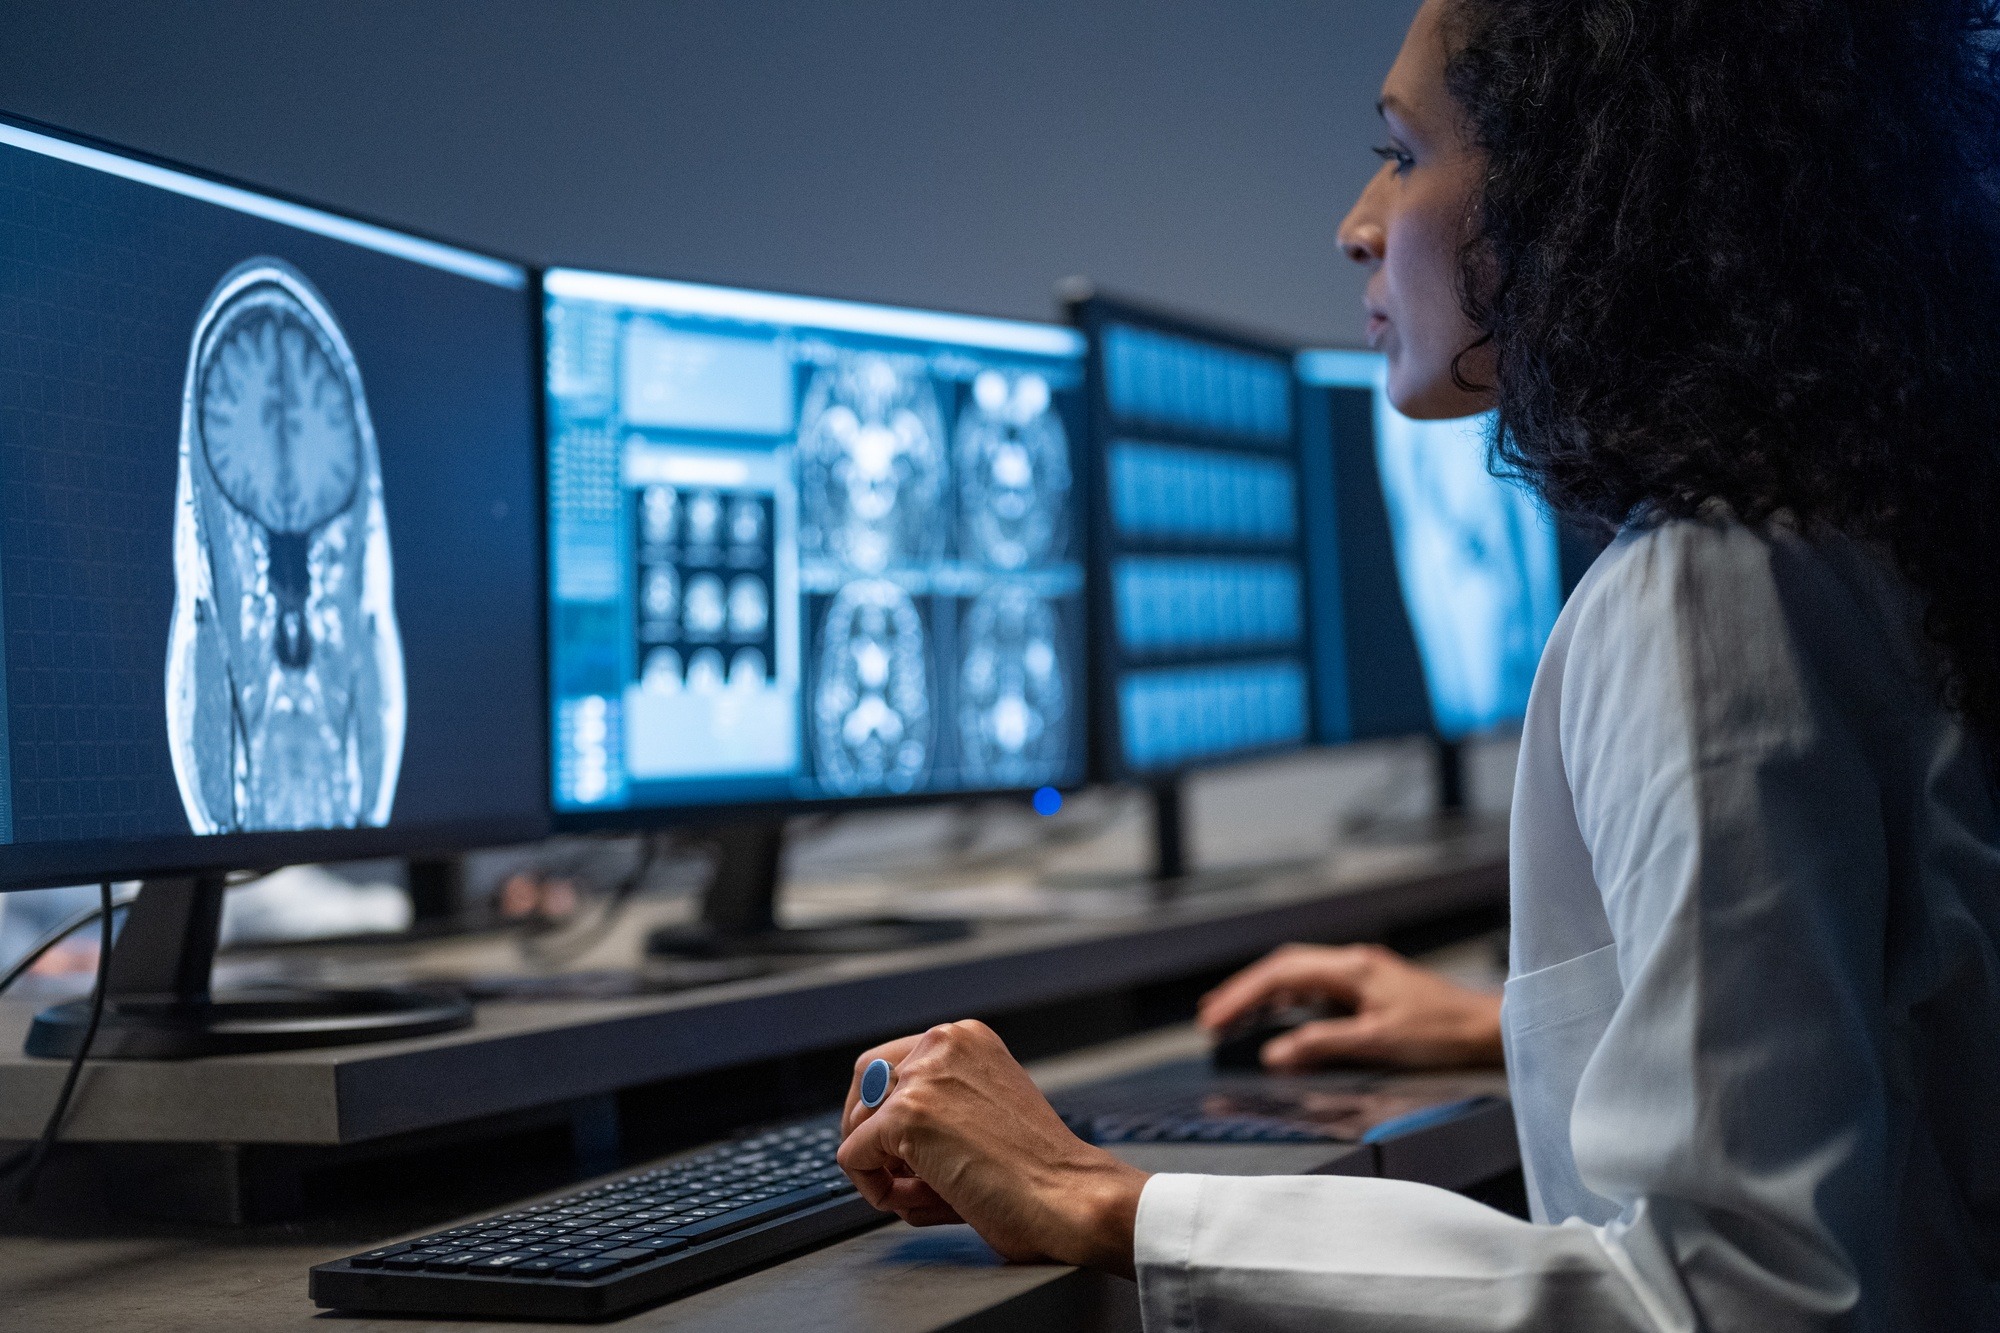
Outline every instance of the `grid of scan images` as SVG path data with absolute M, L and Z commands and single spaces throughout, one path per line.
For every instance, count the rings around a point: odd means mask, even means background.
M 1070 453 L 1081 407 L 1081 361 L 852 331 L 745 324 L 551 294 L 550 387 L 558 801 L 571 808 L 1014 788 L 1074 780 L 1084 763 L 1082 569 Z

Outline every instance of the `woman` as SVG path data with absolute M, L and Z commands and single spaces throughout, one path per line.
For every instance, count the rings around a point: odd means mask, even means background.
M 1358 1018 L 1268 1051 L 1278 1065 L 1335 1054 L 1420 1061 L 1478 1054 L 1503 1032 L 1535 1223 L 1412 1183 L 1369 1180 L 1146 1176 L 1071 1138 L 990 1031 L 956 1023 L 875 1051 L 898 1065 L 895 1090 L 872 1116 L 851 1102 L 841 1160 L 871 1200 L 917 1223 L 967 1220 L 1002 1252 L 1137 1273 L 1148 1328 L 1981 1329 L 2000 1327 L 2000 829 L 1993 778 L 2000 742 L 2000 366 L 1992 325 L 2000 318 L 2000 121 L 1990 0 L 1427 0 L 1384 87 L 1385 164 L 1341 229 L 1350 256 L 1369 265 L 1369 337 L 1389 355 L 1391 397 L 1416 417 L 1500 410 L 1499 456 L 1566 515 L 1620 530 L 1564 611 L 1539 669 L 1524 730 L 1513 818 L 1514 970 L 1499 1019 L 1490 1004 L 1371 954 L 1297 952 L 1267 961 L 1211 998 L 1212 1022 L 1273 990 L 1364 987 Z

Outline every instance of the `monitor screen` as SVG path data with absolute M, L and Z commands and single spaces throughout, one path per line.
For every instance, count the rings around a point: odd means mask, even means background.
M 1300 357 L 1301 379 L 1328 394 L 1328 416 L 1358 423 L 1361 394 L 1369 399 L 1373 455 L 1406 622 L 1414 633 L 1435 727 L 1446 738 L 1457 738 L 1519 720 L 1524 714 L 1534 673 L 1565 596 L 1557 527 L 1526 485 L 1490 473 L 1491 414 L 1457 421 L 1418 422 L 1399 414 L 1387 401 L 1382 358 L 1372 353 L 1320 352 Z M 1383 623 L 1394 622 L 1385 597 L 1373 597 Z M 1349 428 L 1346 441 L 1350 447 L 1358 447 L 1358 433 Z
M 1085 764 L 1083 583 L 1070 448 L 1082 425 L 1082 340 L 1060 327 L 557 269 L 545 276 L 553 776 L 556 810 L 573 818 L 625 811 L 625 821 L 686 807 L 1012 790 L 1078 782 Z
M 1377 456 L 1375 375 L 1380 359 L 1371 354 L 1309 353 L 1300 357 L 1300 407 L 1312 612 L 1316 739 L 1325 745 L 1434 733 L 1432 708 L 1416 636 L 1406 604 Z
M 0 881 L 15 883 L 348 856 L 532 835 L 546 826 L 533 302 L 523 268 L 28 127 L 0 125 L 0 628 Z
M 1290 352 L 1094 296 L 1072 306 L 1073 316 L 1092 338 L 1095 375 L 1093 442 L 1101 491 L 1096 558 L 1101 577 L 1104 749 L 1110 776 L 1163 774 L 1205 763 L 1302 744 L 1310 738 L 1309 655 L 1298 444 Z

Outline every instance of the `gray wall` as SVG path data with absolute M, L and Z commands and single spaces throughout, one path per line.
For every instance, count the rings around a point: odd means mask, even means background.
M 1373 99 L 1415 0 L 793 0 L 207 0 L 0 0 L 0 108 L 522 258 L 1043 318 L 1054 281 L 1071 273 L 1303 338 L 1355 342 L 1360 279 L 1334 248 L 1336 222 L 1375 164 Z

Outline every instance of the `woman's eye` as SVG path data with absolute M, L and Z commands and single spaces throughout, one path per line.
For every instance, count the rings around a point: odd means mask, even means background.
M 1372 151 L 1380 159 L 1394 164 L 1399 175 L 1414 165 L 1414 158 L 1406 151 L 1394 145 L 1376 146 Z

